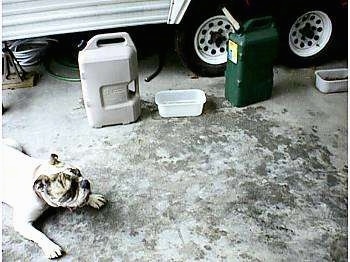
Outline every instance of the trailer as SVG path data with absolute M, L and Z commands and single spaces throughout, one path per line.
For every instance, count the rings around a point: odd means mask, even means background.
M 199 75 L 208 76 L 217 76 L 223 74 L 226 62 L 226 42 L 230 33 L 234 33 L 234 29 L 222 12 L 222 8 L 226 7 L 238 21 L 243 22 L 251 17 L 263 15 L 272 15 L 275 19 L 280 33 L 281 43 L 281 49 L 291 61 L 307 64 L 314 62 L 327 55 L 335 40 L 339 27 L 346 28 L 347 24 L 346 19 L 342 21 L 338 14 L 347 12 L 347 1 L 343 0 L 331 1 L 298 1 L 246 0 L 217 1 L 189 0 L 71 0 L 2 0 L 2 41 L 14 40 L 44 36 L 105 29 L 109 29 L 150 24 L 167 24 L 176 26 L 176 32 L 174 36 L 176 49 L 184 64 Z M 342 29 L 346 35 L 347 30 Z

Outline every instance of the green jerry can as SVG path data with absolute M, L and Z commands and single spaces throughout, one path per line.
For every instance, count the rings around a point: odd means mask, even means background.
M 278 34 L 272 17 L 268 16 L 249 20 L 236 32 L 230 34 L 227 48 L 228 52 L 227 64 L 225 74 L 225 96 L 234 106 L 241 107 L 271 98 L 273 82 L 273 63 L 277 55 L 278 43 Z

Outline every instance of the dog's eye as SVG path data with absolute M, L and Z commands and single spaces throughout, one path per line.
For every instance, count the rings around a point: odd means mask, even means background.
M 80 177 L 82 176 L 79 170 L 77 168 L 76 170 L 76 175 Z

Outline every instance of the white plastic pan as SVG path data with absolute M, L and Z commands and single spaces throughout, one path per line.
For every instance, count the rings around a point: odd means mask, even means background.
M 316 88 L 322 92 L 324 93 L 343 92 L 348 90 L 348 69 L 346 68 L 341 68 L 337 69 L 331 69 L 319 70 L 315 71 L 316 79 Z
M 206 102 L 206 98 L 205 94 L 202 90 L 196 89 L 190 89 L 186 90 L 173 90 L 161 91 L 157 93 L 155 97 L 155 101 L 158 106 L 160 116 L 165 117 L 178 117 L 193 116 L 197 116 L 201 115 L 203 108 L 204 103 Z

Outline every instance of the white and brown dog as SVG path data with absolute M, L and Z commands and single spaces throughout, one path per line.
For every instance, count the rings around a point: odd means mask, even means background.
M 49 258 L 57 258 L 63 254 L 63 250 L 40 231 L 33 227 L 32 223 L 49 207 L 65 207 L 69 209 L 73 209 L 87 205 L 92 207 L 98 209 L 106 203 L 105 198 L 99 194 L 92 194 L 89 181 L 83 178 L 79 169 L 63 162 L 59 161 L 57 155 L 51 154 L 49 161 L 45 161 L 31 157 L 23 153 L 22 147 L 14 141 L 4 139 L 1 145 L 2 161 L 2 170 L 1 174 L 2 188 L 2 201 L 13 207 L 13 223 L 15 230 L 26 238 L 35 242 L 40 246 L 45 254 Z

